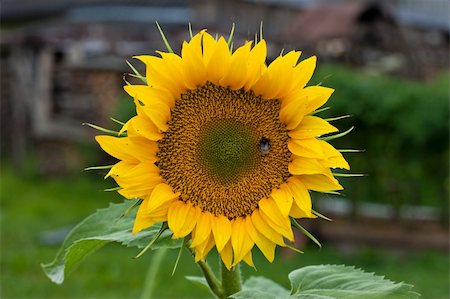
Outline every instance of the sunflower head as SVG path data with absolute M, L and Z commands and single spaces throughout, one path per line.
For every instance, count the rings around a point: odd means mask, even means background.
M 321 86 L 306 86 L 315 69 L 316 57 L 311 57 L 299 62 L 300 52 L 292 51 L 279 57 L 266 66 L 266 42 L 262 39 L 255 43 L 247 42 L 233 51 L 224 37 L 214 38 L 204 30 L 182 44 L 181 54 L 158 52 L 157 56 L 137 56 L 146 66 L 146 85 L 125 85 L 125 91 L 134 99 L 137 114 L 124 125 L 121 132 L 126 132 L 123 137 L 97 136 L 96 140 L 105 151 L 119 160 L 108 173 L 120 187 L 119 193 L 128 198 L 142 198 L 132 231 L 136 233 L 158 222 L 166 222 L 176 238 L 187 237 L 194 252 L 196 261 L 204 259 L 212 248 L 216 247 L 225 265 L 230 268 L 243 260 L 252 266 L 252 249 L 256 245 L 269 261 L 273 261 L 276 246 L 286 246 L 285 240 L 294 241 L 290 218 L 313 218 L 310 191 L 329 192 L 343 189 L 331 172 L 331 168 L 350 168 L 341 153 L 319 136 L 339 131 L 326 121 L 314 115 L 315 111 L 327 101 L 334 89 Z

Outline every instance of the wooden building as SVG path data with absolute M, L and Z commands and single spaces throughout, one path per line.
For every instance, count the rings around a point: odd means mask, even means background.
M 124 61 L 134 55 L 154 53 L 155 49 L 165 49 L 154 22 L 159 21 L 170 38 L 173 48 L 180 49 L 181 41 L 188 38 L 187 24 L 191 22 L 195 31 L 206 27 L 212 33 L 229 34 L 232 23 L 236 23 L 235 45 L 254 38 L 262 21 L 264 37 L 270 40 L 268 51 L 269 60 L 278 56 L 281 50 L 302 49 L 304 57 L 317 54 L 321 61 L 331 61 L 380 72 L 392 73 L 415 79 L 431 79 L 442 70 L 447 70 L 449 63 L 449 35 L 448 16 L 440 14 L 449 2 L 445 0 L 432 1 L 437 5 L 421 6 L 420 0 L 366 1 L 274 0 L 165 0 L 109 0 L 45 0 L 37 2 L 32 0 L 3 0 L 0 15 L 2 26 L 0 48 L 0 100 L 0 132 L 2 157 L 12 157 L 17 168 L 23 163 L 29 149 L 38 155 L 39 167 L 43 173 L 59 173 L 67 171 L 73 165 L 83 165 L 81 154 L 74 149 L 73 144 L 91 142 L 95 132 L 80 125 L 85 122 L 109 126 L 109 119 L 120 98 L 124 98 L 122 77 L 129 69 Z
M 121 87 L 125 84 L 123 78 L 129 70 L 125 59 L 132 60 L 132 55 L 147 54 L 165 48 L 154 22 L 159 20 L 176 45 L 188 35 L 187 25 L 189 17 L 189 11 L 185 4 L 179 1 L 126 3 L 121 0 L 102 5 L 91 1 L 49 1 L 40 7 L 33 1 L 22 1 L 22 15 L 12 3 L 2 11 L 2 17 L 13 29 L 3 30 L 0 45 L 1 67 L 0 71 L 1 85 L 0 97 L 1 145 L 2 157 L 12 158 L 15 168 L 21 168 L 26 162 L 27 153 L 31 152 L 36 158 L 41 173 L 58 175 L 78 168 L 88 162 L 83 160 L 83 146 L 74 146 L 82 144 L 93 144 L 93 136 L 99 133 L 81 124 L 90 123 L 110 127 L 115 125 L 108 119 L 117 111 L 118 100 L 128 98 Z

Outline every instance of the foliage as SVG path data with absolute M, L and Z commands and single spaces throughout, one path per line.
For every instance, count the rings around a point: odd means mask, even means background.
M 395 283 L 351 267 L 326 265 L 318 265 L 298 269 L 288 274 L 291 282 L 291 295 L 280 286 L 266 278 L 250 278 L 244 285 L 243 290 L 232 296 L 237 299 L 248 298 L 258 298 L 262 296 L 269 298 L 292 298 L 305 297 L 313 299 L 337 298 L 356 298 L 364 296 L 366 298 L 395 298 L 400 297 L 417 298 L 418 294 L 410 291 L 413 286 L 402 283 Z M 185 245 L 181 242 L 172 241 L 170 234 L 163 234 L 153 243 L 153 239 L 161 229 L 161 225 L 155 225 L 144 231 L 134 235 L 131 232 L 135 215 L 135 208 L 133 213 L 128 211 L 137 203 L 134 201 L 126 201 L 120 204 L 112 204 L 107 208 L 99 210 L 85 219 L 69 233 L 56 256 L 55 261 L 42 266 L 48 277 L 54 282 L 59 284 L 63 282 L 66 275 L 71 273 L 78 264 L 83 261 L 85 257 L 112 241 L 118 242 L 129 247 L 145 247 L 151 240 L 154 248 L 178 248 Z M 191 277 L 190 280 L 201 281 Z
M 156 225 L 138 234 L 132 234 L 131 231 L 136 213 L 136 209 L 126 214 L 123 214 L 136 203 L 136 199 L 132 201 L 126 201 L 120 204 L 112 204 L 107 208 L 99 210 L 85 219 L 74 228 L 66 238 L 55 258 L 53 262 L 43 265 L 42 266 L 47 276 L 54 282 L 59 284 L 63 282 L 65 277 L 72 272 L 79 263 L 83 261 L 85 257 L 96 251 L 105 245 L 110 242 L 118 242 L 129 247 L 134 247 L 143 248 L 157 235 L 162 225 Z M 154 249 L 162 247 L 175 248 L 180 247 L 181 240 L 176 241 L 171 239 L 167 230 L 160 236 L 152 246 Z
M 116 242 L 112 242 L 88 257 L 76 270 L 76 275 L 71 276 L 61 285 L 51 284 L 40 268 L 39 262 L 51 260 L 60 245 L 53 245 L 43 242 L 42 237 L 44 233 L 66 227 L 78 222 L 98 207 L 106 207 L 111 199 L 122 203 L 121 197 L 114 192 L 103 192 L 102 189 L 111 187 L 111 182 L 98 179 L 105 171 L 78 174 L 73 177 L 48 179 L 29 176 L 17 176 L 4 162 L 1 172 L 0 196 L 2 209 L 0 218 L 2 230 L 1 255 L 2 274 L 0 278 L 0 298 L 139 298 L 148 269 L 154 257 L 155 251 L 149 251 L 138 259 L 132 259 L 141 249 L 124 247 Z M 343 251 L 324 240 L 322 250 L 315 245 L 305 248 L 303 242 L 299 240 L 304 254 L 296 254 L 288 250 L 277 250 L 277 263 L 269 263 L 262 254 L 255 252 L 253 259 L 257 269 L 242 266 L 243 278 L 259 275 L 269 278 L 284 288 L 289 288 L 287 274 L 297 268 L 319 263 L 334 264 L 351 264 L 370 272 L 383 273 L 391 280 L 406 281 L 415 285 L 414 290 L 421 293 L 424 298 L 449 299 L 448 286 L 448 252 L 411 250 L 403 251 L 395 251 L 378 248 L 354 248 Z M 177 298 L 182 294 L 190 298 L 210 298 L 207 290 L 195 287 L 182 277 L 202 275 L 189 254 L 182 254 L 176 273 L 172 275 L 173 267 L 178 254 L 177 250 L 170 250 L 164 260 L 164 265 L 158 275 L 154 298 Z M 208 260 L 217 272 L 217 255 L 214 251 Z
M 416 204 L 448 207 L 449 157 L 449 78 L 447 73 L 430 83 L 403 80 L 384 75 L 367 74 L 353 71 L 340 67 L 327 65 L 319 68 L 314 77 L 317 83 L 323 82 L 336 90 L 327 104 L 332 108 L 322 113 L 332 116 L 349 114 L 353 117 L 335 122 L 339 128 L 344 130 L 355 125 L 355 130 L 350 134 L 333 142 L 340 148 L 352 148 L 365 150 L 365 154 L 346 154 L 354 172 L 360 172 L 368 174 L 367 180 L 352 179 L 344 181 L 347 195 L 353 199 L 391 203 L 397 206 L 404 204 Z M 442 211 L 449 211 L 444 207 Z
M 243 286 L 243 290 L 231 296 L 236 299 L 253 298 L 265 298 L 269 299 L 282 298 L 328 299 L 361 298 L 418 298 L 420 294 L 411 291 L 412 286 L 404 283 L 394 283 L 372 273 L 367 273 L 361 270 L 341 265 L 320 265 L 316 266 L 308 266 L 292 271 L 289 275 L 289 279 L 291 283 L 291 290 L 290 292 L 272 281 L 262 277 L 252 277 L 245 282 Z

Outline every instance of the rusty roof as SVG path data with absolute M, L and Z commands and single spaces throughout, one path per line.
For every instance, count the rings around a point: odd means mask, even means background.
M 335 4 L 323 4 L 305 7 L 299 12 L 297 17 L 289 26 L 285 31 L 285 40 L 300 40 L 306 42 L 314 42 L 320 40 L 332 38 L 347 37 L 351 35 L 365 13 L 371 10 L 378 12 L 381 17 L 391 19 L 386 9 L 376 4 L 372 4 L 362 1 L 350 2 Z

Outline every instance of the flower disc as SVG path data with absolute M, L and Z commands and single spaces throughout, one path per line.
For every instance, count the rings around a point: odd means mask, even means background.
M 313 113 L 331 97 L 333 89 L 321 86 L 306 86 L 314 71 L 316 58 L 312 57 L 298 63 L 300 52 L 292 51 L 276 59 L 266 67 L 266 43 L 262 39 L 254 45 L 250 41 L 232 51 L 223 37 L 215 39 L 204 30 L 182 45 L 181 54 L 158 52 L 161 57 L 149 56 L 136 57 L 146 64 L 145 85 L 125 85 L 125 91 L 134 98 L 137 114 L 124 125 L 118 137 L 97 135 L 96 139 L 104 150 L 119 160 L 108 173 L 120 186 L 118 192 L 127 198 L 143 198 L 136 216 L 133 233 L 143 230 L 158 222 L 167 222 L 174 238 L 188 237 L 197 261 L 204 259 L 214 246 L 228 269 L 242 260 L 252 266 L 252 248 L 256 245 L 269 261 L 273 261 L 276 245 L 286 246 L 285 240 L 294 241 L 290 218 L 314 217 L 309 191 L 329 192 L 343 189 L 331 172 L 332 168 L 350 169 L 341 153 L 319 137 L 339 130 Z
M 180 192 L 183 201 L 188 201 L 205 212 L 209 212 L 217 216 L 221 215 L 231 219 L 250 215 L 257 207 L 259 200 L 269 196 L 272 190 L 282 184 L 289 176 L 288 166 L 291 156 L 287 143 L 289 138 L 286 127 L 279 119 L 280 102 L 276 100 L 265 100 L 241 89 L 235 91 L 208 82 L 203 86 L 182 94 L 181 99 L 175 103 L 168 129 L 159 143 L 158 162 L 162 177 L 173 188 L 174 192 Z M 261 153 L 260 142 L 263 138 L 270 140 L 271 150 L 266 154 Z

